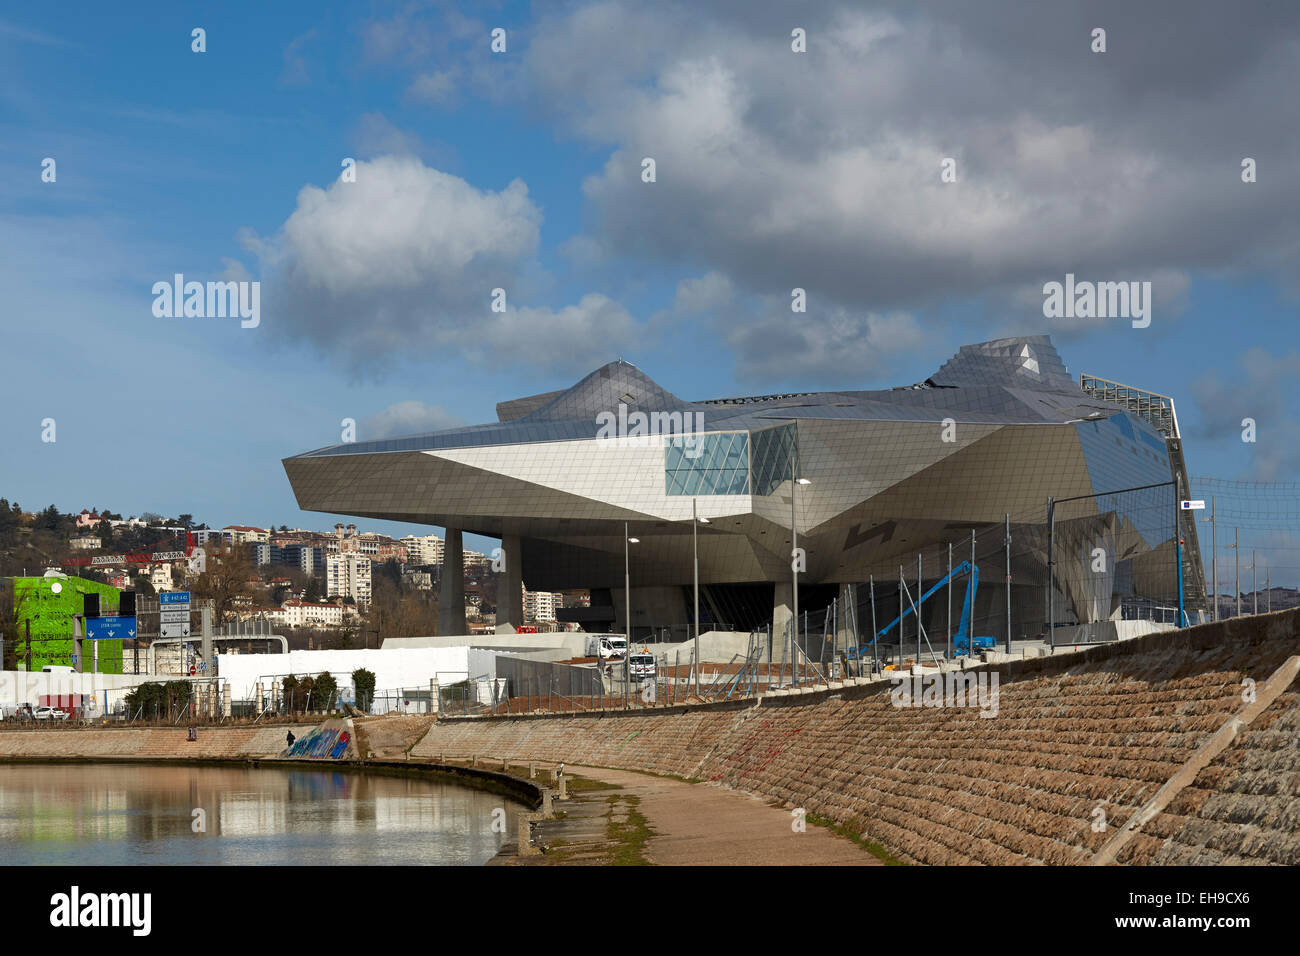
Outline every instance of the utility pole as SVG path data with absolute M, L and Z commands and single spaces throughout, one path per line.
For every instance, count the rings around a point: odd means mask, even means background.
M 1217 533 L 1216 510 L 1216 499 L 1212 495 L 1210 522 L 1212 526 L 1212 585 L 1213 603 L 1212 620 L 1216 622 L 1219 620 L 1218 606 L 1217 577 Z
M 695 693 L 698 698 L 700 692 L 699 681 L 699 642 L 700 630 L 699 607 L 699 580 L 698 557 L 698 520 L 696 500 L 693 496 L 692 503 L 693 534 L 694 586 L 694 622 L 695 626 L 694 655 L 693 659 L 695 675 Z
M 951 623 L 952 593 L 953 549 L 950 541 L 948 547 L 948 569 L 947 594 L 947 648 L 946 659 L 951 660 L 953 656 L 952 633 Z
M 629 706 L 630 684 L 630 657 L 632 652 L 630 606 L 630 562 L 629 549 L 630 545 L 628 523 L 625 522 L 624 544 L 625 548 L 625 611 L 626 617 L 625 680 L 624 706 L 626 710 Z
M 873 666 L 872 677 L 879 671 L 878 647 L 877 642 L 877 627 L 876 608 L 874 590 L 874 579 L 873 575 L 869 574 L 869 585 L 872 620 L 872 636 L 873 658 Z
M 976 568 L 975 556 L 976 548 L 976 533 L 972 527 L 971 532 L 971 570 L 968 579 L 968 595 L 970 595 L 968 621 L 968 655 L 973 655 L 974 647 L 974 632 L 973 621 L 975 609 L 975 595 L 973 585 Z
M 1048 497 L 1048 543 L 1047 566 L 1047 614 L 1046 627 L 1049 639 L 1049 649 L 1054 653 L 1054 555 L 1054 498 Z
M 1010 654 L 1012 637 L 1011 606 L 1011 579 L 1010 532 L 1009 513 L 1005 513 L 1005 555 L 1006 573 L 1005 596 L 1006 618 L 1006 653 Z
M 1182 492 L 1181 475 L 1175 474 L 1174 519 L 1174 536 L 1176 549 L 1177 607 L 1177 615 L 1176 628 L 1186 627 L 1186 619 L 1184 609 L 1184 585 L 1182 547 L 1183 539 L 1181 531 L 1181 508 Z
M 917 595 L 914 607 L 916 617 L 917 633 L 917 664 L 919 667 L 921 660 L 921 622 L 920 617 L 921 611 L 919 603 L 921 599 L 922 591 L 922 555 L 918 550 L 918 564 Z
M 1256 550 L 1252 548 L 1252 560 L 1251 564 L 1252 576 L 1253 610 L 1254 614 L 1258 615 L 1258 597 L 1256 567 Z
M 798 645 L 799 612 L 798 605 L 798 572 L 800 556 L 798 552 L 797 537 L 796 495 L 798 485 L 812 484 L 808 479 L 796 477 L 797 444 L 791 456 L 791 510 L 792 550 L 791 554 L 792 580 L 792 609 L 790 638 L 791 648 L 791 672 L 792 684 L 796 683 L 796 653 Z

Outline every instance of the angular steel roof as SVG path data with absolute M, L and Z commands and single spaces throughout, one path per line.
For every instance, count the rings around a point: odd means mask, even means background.
M 620 359 L 602 366 L 568 389 L 504 402 L 498 405 L 499 422 L 394 438 L 339 444 L 294 456 L 304 458 L 592 439 L 600 429 L 597 415 L 626 406 L 628 411 L 701 413 L 705 432 L 754 430 L 797 419 L 836 419 L 870 421 L 940 421 L 948 417 L 962 423 L 1003 424 L 1055 424 L 1114 415 L 1117 407 L 1084 392 L 1070 375 L 1047 335 L 1004 338 L 963 347 L 925 382 L 891 389 L 805 393 L 686 402 L 661 387 L 635 366 Z

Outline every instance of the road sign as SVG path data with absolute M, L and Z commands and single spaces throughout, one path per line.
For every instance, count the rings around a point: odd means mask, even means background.
M 86 626 L 86 638 L 91 640 L 133 638 L 137 635 L 137 618 L 133 616 L 129 617 L 119 617 L 88 618 L 85 622 Z
M 161 624 L 161 636 L 164 638 L 184 638 L 190 636 L 190 626 L 188 621 L 176 623 L 165 623 Z
M 159 601 L 161 607 L 184 605 L 188 606 L 191 602 L 191 593 L 188 591 L 159 592 Z
M 1203 510 L 1205 507 L 1205 500 L 1184 500 L 1180 502 L 1182 510 Z
M 160 623 L 164 624 L 185 623 L 190 623 L 190 609 L 170 609 L 160 611 Z

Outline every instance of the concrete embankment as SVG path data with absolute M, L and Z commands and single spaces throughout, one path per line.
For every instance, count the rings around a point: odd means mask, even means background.
M 111 759 L 131 760 L 145 759 L 242 760 L 278 757 L 285 749 L 288 730 L 300 738 L 316 730 L 318 723 L 255 727 L 199 728 L 196 740 L 190 741 L 185 727 L 105 728 L 64 728 L 57 730 L 0 730 L 0 759 L 58 759 L 62 760 Z
M 389 759 L 357 760 L 353 744 L 342 739 L 343 732 L 351 729 L 352 721 L 333 719 L 318 723 L 249 727 L 199 727 L 196 740 L 188 740 L 187 728 L 70 728 L 55 730 L 0 730 L 0 762 L 163 762 L 222 763 L 303 766 L 393 775 L 435 777 L 502 794 L 535 809 L 542 801 L 540 785 L 512 774 L 465 766 L 437 766 L 433 762 Z M 301 756 L 287 756 L 286 733 L 292 730 Z M 323 747 L 312 745 L 315 738 L 322 738 Z M 362 722 L 372 726 L 383 718 Z
M 1088 649 L 1080 654 L 986 666 L 999 680 L 996 712 L 973 707 L 896 707 L 887 684 L 842 687 L 751 702 L 623 713 L 440 720 L 411 751 L 412 758 L 473 754 L 645 771 L 707 781 L 783 802 L 845 825 L 904 861 L 935 864 L 1232 863 L 1300 864 L 1300 739 L 1300 686 L 1295 677 L 1300 644 L 1300 611 L 1240 619 Z

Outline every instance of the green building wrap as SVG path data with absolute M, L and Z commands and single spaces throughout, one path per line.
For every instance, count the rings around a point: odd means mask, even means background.
M 26 669 L 28 621 L 30 625 L 31 670 L 38 671 L 45 666 L 72 666 L 74 615 L 83 613 L 85 594 L 99 593 L 101 614 L 115 612 L 120 602 L 120 589 L 96 582 L 74 577 L 16 577 L 11 579 L 15 612 L 18 625 L 17 660 L 19 669 Z M 122 673 L 122 640 L 106 639 L 92 643 L 98 644 L 98 665 L 92 665 L 94 650 L 90 641 L 83 642 L 86 660 L 80 669 L 87 672 L 95 669 L 101 673 Z

